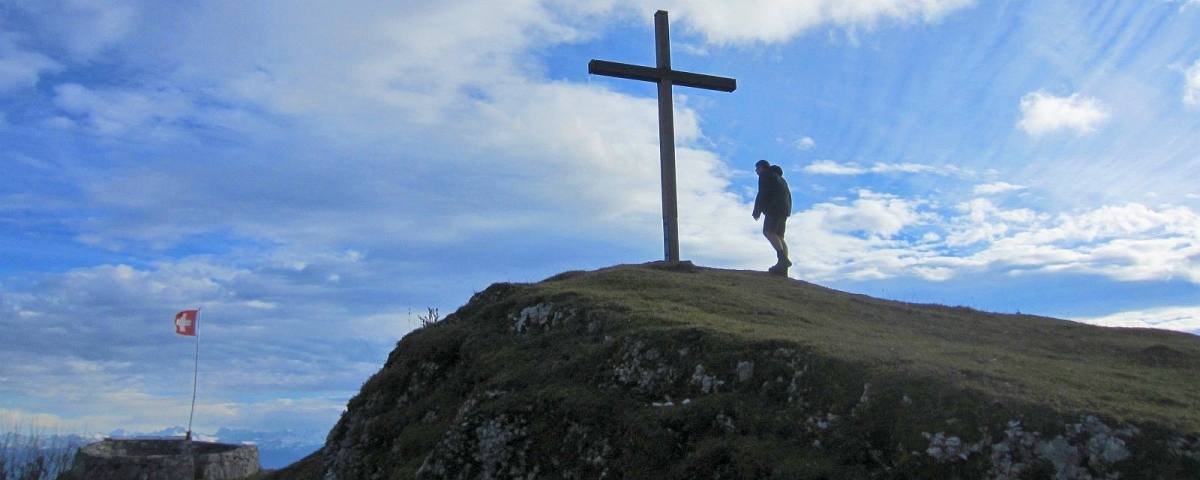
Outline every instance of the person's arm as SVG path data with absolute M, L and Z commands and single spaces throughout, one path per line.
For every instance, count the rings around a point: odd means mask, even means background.
M 759 180 L 758 192 L 756 196 L 752 215 L 755 220 L 758 220 L 763 211 L 763 208 L 766 202 L 768 194 L 768 182 L 764 182 L 764 177 L 760 175 Z
M 784 212 L 785 216 L 790 216 L 792 211 L 792 196 L 787 182 L 781 176 L 779 180 L 781 202 L 785 207 Z

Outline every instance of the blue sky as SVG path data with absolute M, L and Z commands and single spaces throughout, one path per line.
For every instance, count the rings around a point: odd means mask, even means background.
M 1200 334 L 1200 51 L 1200 1 L 759 0 L 742 2 L 664 0 L 658 4 L 625 0 L 415 1 L 280 1 L 0 0 L 0 413 L 7 421 L 95 431 L 155 431 L 187 422 L 194 344 L 171 333 L 174 312 L 200 307 L 202 343 L 196 430 L 312 431 L 318 442 L 356 391 L 429 306 L 448 314 L 494 281 L 536 282 L 559 272 L 662 259 L 655 89 L 649 84 L 586 74 L 590 58 L 652 65 L 654 9 L 670 10 L 674 67 L 738 79 L 735 93 L 675 89 L 682 257 L 705 266 L 763 270 L 775 260 L 750 213 L 756 182 L 752 164 L 762 157 L 782 166 L 795 196 L 788 234 L 797 279 L 886 298 L 1045 315 L 1113 326 L 1151 326 Z

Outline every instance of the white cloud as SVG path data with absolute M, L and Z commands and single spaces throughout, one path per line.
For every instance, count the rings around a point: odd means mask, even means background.
M 958 248 L 981 244 L 993 243 L 1003 238 L 1013 229 L 1029 228 L 1045 218 L 1029 210 L 1002 210 L 988 200 L 980 198 L 965 202 L 956 207 L 959 215 L 946 221 L 945 246 L 952 248 Z
M 1200 61 L 1196 61 L 1191 67 L 1187 68 L 1184 72 L 1184 91 L 1183 102 L 1190 106 L 1200 106 Z M 1200 2 L 1199 0 L 1192 3 Z
M 846 204 L 824 203 L 813 205 L 810 209 L 793 214 L 788 223 L 789 239 L 797 239 L 789 244 L 796 271 L 805 279 L 845 279 L 862 280 L 886 278 L 912 273 L 912 267 L 919 265 L 922 257 L 926 256 L 921 247 L 912 245 L 897 236 L 911 229 L 920 227 L 934 220 L 924 208 L 928 206 L 924 202 L 863 190 L 858 192 L 858 198 Z M 928 270 L 932 276 L 944 273 Z
M 811 137 L 806 136 L 796 141 L 796 146 L 798 150 L 804 151 L 809 150 L 815 147 L 816 143 Z
M 940 175 L 966 175 L 971 173 L 952 165 L 940 166 L 934 166 L 911 163 L 890 164 L 882 163 L 877 163 L 869 167 L 864 167 L 854 163 L 841 164 L 832 160 L 818 160 L 807 166 L 802 170 L 806 173 L 824 175 L 861 175 L 869 173 L 885 174 L 890 173 L 930 173 Z
M 276 423 L 308 428 L 328 428 L 355 389 L 376 370 L 399 337 L 416 325 L 403 319 L 402 306 L 388 299 L 416 296 L 414 290 L 375 274 L 381 264 L 365 262 L 354 252 L 293 252 L 195 257 L 145 268 L 122 265 L 104 265 L 39 276 L 26 291 L 0 290 L 0 364 L 0 394 L 9 408 L 32 415 L 54 412 L 69 418 L 86 418 L 90 428 L 107 430 L 120 427 L 150 431 L 177 424 L 186 417 L 192 370 L 191 341 L 173 334 L 170 317 L 183 308 L 202 307 L 201 332 L 205 346 L 201 352 L 199 380 L 203 399 L 197 407 L 198 425 L 209 431 L 226 425 L 263 426 L 264 411 L 274 412 Z M 345 281 L 332 285 L 324 280 L 336 271 Z
M 1025 186 L 1016 185 L 1005 182 L 995 182 L 986 184 L 978 185 L 973 189 L 976 195 L 989 195 L 1025 189 Z
M 954 168 L 940 168 L 926 165 L 909 163 L 895 164 L 888 164 L 876 163 L 871 170 L 872 172 L 883 173 L 895 172 L 906 173 L 936 173 L 943 174 L 949 171 L 954 171 Z
M 5 32 L 0 32 L 0 94 L 12 89 L 35 86 L 43 72 L 54 72 L 62 70 L 62 65 L 43 54 L 20 50 L 16 43 L 16 36 Z
M 860 175 L 868 172 L 868 170 L 853 164 L 840 164 L 831 160 L 818 160 L 803 169 L 806 173 L 814 174 L 835 175 Z
M 879 194 L 868 191 L 860 191 L 858 199 L 849 206 L 841 206 L 830 204 L 816 205 L 814 209 L 823 213 L 822 230 L 840 233 L 862 232 L 867 235 L 886 238 L 896 235 L 904 228 L 915 223 L 922 216 L 916 211 L 920 203 L 902 199 L 893 195 Z
M 769 43 L 783 42 L 807 30 L 823 24 L 832 24 L 849 28 L 870 27 L 885 20 L 936 22 L 952 12 L 973 5 L 973 0 L 864 0 L 858 1 L 822 0 L 793 1 L 779 0 L 752 0 L 737 2 L 715 0 L 693 1 L 671 0 L 665 3 L 665 8 L 716 43 L 764 42 Z
M 70 115 L 81 119 L 90 132 L 105 136 L 139 134 L 147 134 L 161 137 L 173 135 L 171 124 L 191 114 L 194 110 L 190 98 L 177 92 L 159 91 L 93 90 L 78 84 L 69 83 L 56 86 L 54 104 Z
M 802 276 L 819 280 L 872 279 L 915 276 L 929 280 L 940 281 L 971 273 L 1014 274 L 1033 272 L 1064 272 L 1091 275 L 1123 281 L 1180 280 L 1200 284 L 1200 215 L 1185 207 L 1163 207 L 1156 209 L 1137 204 L 1100 207 L 1080 213 L 1052 215 L 1026 208 L 1004 209 L 983 198 L 965 202 L 950 212 L 938 212 L 931 203 L 863 191 L 857 199 L 844 204 L 822 203 L 793 216 L 788 229 L 803 233 L 804 240 L 793 247 Z
M 1151 328 L 1171 330 L 1196 334 L 1200 334 L 1200 307 L 1167 307 L 1145 310 L 1126 311 L 1099 317 L 1081 318 L 1074 320 L 1094 325 L 1110 327 L 1145 328 Z
M 1166 207 L 1156 210 L 1137 204 L 1118 207 L 1106 206 L 1076 214 L 1046 215 L 1025 209 L 1003 210 L 980 198 L 961 207 L 963 214 L 948 220 L 946 245 L 951 248 L 950 253 L 968 264 L 1001 272 L 1039 271 L 1044 272 L 1067 272 L 1097 275 L 1121 281 L 1169 280 L 1174 278 L 1200 284 L 1200 245 L 1195 240 L 1200 237 L 1200 216 L 1186 207 Z
M 1090 133 L 1096 130 L 1097 125 L 1109 119 L 1111 115 L 1107 106 L 1098 100 L 1075 93 L 1068 97 L 1057 97 L 1044 91 L 1030 92 L 1021 99 L 1020 108 L 1023 116 L 1017 124 L 1017 128 L 1033 136 L 1067 130 L 1079 133 Z
M 48 0 L 36 2 L 16 2 L 7 7 L 22 12 L 24 17 L 33 21 L 30 27 L 42 41 L 64 50 L 76 59 L 86 61 L 94 59 L 106 48 L 125 39 L 132 33 L 140 19 L 139 5 L 133 0 Z
M 275 2 L 233 3 L 211 2 L 177 8 L 152 2 L 77 0 L 56 0 L 35 18 L 45 18 L 42 36 L 99 49 L 112 48 L 129 69 L 146 68 L 154 73 L 147 78 L 162 79 L 210 103 L 229 106 L 246 115 L 283 114 L 366 115 L 404 108 L 410 123 L 423 120 L 438 121 L 448 108 L 460 107 L 468 88 L 485 88 L 533 73 L 537 66 L 525 55 L 531 43 L 554 44 L 584 35 L 569 25 L 558 24 L 557 13 L 538 1 L 509 2 L 463 1 L 387 5 L 369 1 L 313 2 L 297 5 Z M 580 23 L 599 6 L 589 3 L 559 5 L 563 10 L 583 12 Z M 70 26 L 68 34 L 54 35 L 61 26 Z M 382 130 L 378 125 L 363 132 L 374 134 Z M 345 119 L 330 118 L 329 125 Z
M 76 1 L 60 8 L 89 31 L 87 44 L 106 45 L 132 38 L 124 47 L 171 75 L 175 89 L 58 85 L 54 102 L 64 114 L 50 121 L 65 129 L 80 128 L 97 135 L 174 138 L 180 124 L 295 143 L 264 156 L 249 150 L 243 158 L 206 158 L 203 149 L 149 168 L 110 175 L 87 186 L 88 200 L 99 209 L 137 214 L 96 217 L 78 237 L 94 245 L 121 248 L 124 242 L 142 241 L 161 249 L 209 228 L 210 223 L 232 226 L 233 235 L 280 240 L 377 243 L 397 237 L 411 241 L 465 239 L 490 231 L 517 231 L 552 224 L 620 239 L 627 231 L 655 232 L 660 209 L 654 101 L 606 92 L 590 86 L 539 82 L 539 68 L 525 56 L 529 45 L 555 44 L 589 35 L 562 18 L 585 17 L 617 8 L 616 2 L 556 6 L 554 11 L 540 3 L 440 2 L 386 9 L 370 2 L 303 6 L 203 4 L 164 18 L 170 29 L 148 30 L 130 27 L 150 13 L 127 2 L 111 14 L 100 15 L 92 1 Z M 681 169 L 681 202 L 697 201 L 688 207 L 748 224 L 738 197 L 724 192 L 729 183 L 719 160 L 698 149 L 693 156 L 711 167 Z M 831 3 L 807 21 L 865 25 L 885 18 L 933 20 L 969 1 L 889 1 L 849 6 Z M 677 104 L 676 135 L 681 148 L 702 137 L 695 112 Z M 675 21 L 725 13 L 726 5 L 679 6 Z M 929 172 L 930 166 L 877 164 L 871 171 Z M 753 17 L 778 7 L 765 2 L 736 9 Z M 714 246 L 746 238 L 740 234 L 696 250 L 719 256 Z M 380 182 L 391 174 L 401 178 L 424 178 L 424 184 Z M 419 145 L 449 145 L 432 156 Z M 430 189 L 452 175 L 456 187 Z M 211 37 L 213 31 L 243 31 L 249 34 Z M 196 171 L 200 162 L 222 165 L 219 169 Z M 483 195 L 463 197 L 452 191 L 480 191 Z M 806 136 L 796 147 L 809 148 L 816 143 Z M 436 220 L 440 229 L 414 228 Z M 308 21 L 336 16 L 340 22 Z M 694 226 L 712 236 L 713 228 Z M 412 209 L 417 202 L 432 208 Z
M 119 42 L 126 68 L 150 67 L 155 74 L 117 86 L 97 86 L 84 80 L 55 86 L 52 101 L 59 113 L 42 123 L 171 151 L 90 179 L 80 188 L 96 215 L 75 225 L 77 241 L 109 250 L 148 247 L 160 251 L 207 232 L 285 244 L 354 245 L 369 249 L 391 249 L 398 243 L 428 248 L 542 230 L 620 245 L 655 245 L 661 233 L 656 105 L 653 99 L 623 95 L 590 85 L 542 81 L 540 66 L 528 57 L 529 45 L 551 45 L 586 35 L 567 19 L 616 7 L 590 2 L 555 6 L 554 13 L 539 2 L 464 1 L 382 7 L 376 2 L 309 3 L 302 5 L 209 3 L 160 12 L 163 28 L 124 30 L 102 42 Z M 687 146 L 703 142 L 696 113 L 682 100 L 676 106 L 682 241 L 687 255 L 729 262 L 746 257 L 740 243 L 758 235 L 740 196 L 726 192 L 729 174 L 716 156 Z M 149 18 L 137 11 L 124 18 Z M 49 203 L 31 208 L 46 212 Z

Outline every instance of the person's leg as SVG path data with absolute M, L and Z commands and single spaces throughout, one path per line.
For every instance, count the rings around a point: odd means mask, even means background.
M 790 262 L 788 246 L 784 238 L 786 230 L 786 225 L 787 217 L 785 216 L 778 219 L 773 232 L 777 237 L 778 246 L 777 249 L 780 263 L 785 269 L 793 264 Z
M 783 238 L 785 227 L 786 217 L 778 218 L 767 216 L 764 223 L 763 233 L 772 247 L 776 252 L 778 261 L 775 267 L 783 267 L 790 266 L 791 262 L 788 259 L 788 251 L 786 243 Z
M 766 237 L 770 244 L 772 248 L 776 251 L 777 257 L 782 257 L 782 249 L 784 248 L 782 245 L 782 240 L 777 234 L 769 232 L 764 232 L 764 236 Z
M 780 239 L 772 228 L 771 218 L 767 217 L 764 222 L 763 235 L 768 241 L 772 248 L 776 251 L 777 257 L 780 255 Z M 779 266 L 778 262 L 775 266 Z
M 786 254 L 786 245 L 783 241 L 782 237 L 774 233 L 770 233 L 764 232 L 764 236 L 766 236 L 771 245 L 776 252 L 777 258 L 777 263 L 768 269 L 768 273 L 783 276 L 787 276 L 787 271 L 791 264 L 787 259 Z
M 776 249 L 778 254 L 779 254 L 780 264 L 786 267 L 789 267 L 793 264 L 790 262 L 788 246 L 782 234 L 777 236 L 778 246 Z

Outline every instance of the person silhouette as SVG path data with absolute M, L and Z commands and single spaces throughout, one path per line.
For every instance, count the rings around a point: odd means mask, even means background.
M 769 273 L 786 276 L 788 268 L 792 265 L 788 257 L 788 247 L 784 239 L 786 228 L 786 222 L 791 213 L 792 201 L 790 189 L 786 181 L 782 178 L 783 171 L 781 167 L 771 165 L 767 160 L 759 160 L 755 165 L 755 170 L 759 177 L 759 185 L 752 214 L 756 221 L 764 215 L 763 233 L 777 254 L 777 263 L 768 269 Z

